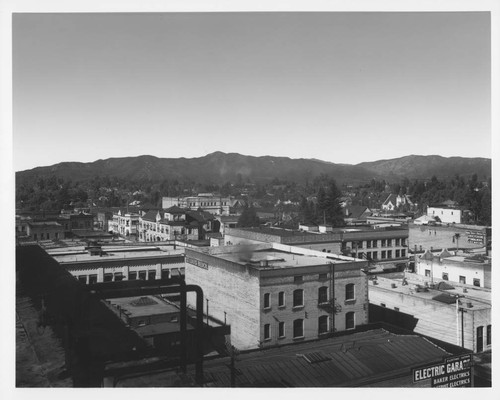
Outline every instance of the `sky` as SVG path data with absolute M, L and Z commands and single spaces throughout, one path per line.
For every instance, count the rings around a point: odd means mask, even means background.
M 491 157 L 491 95 L 490 14 L 486 12 L 358 12 L 170 13 L 14 14 L 12 22 L 13 154 L 15 171 L 67 161 L 91 162 L 100 159 L 148 154 L 160 157 L 200 157 L 215 151 L 232 152 L 256 156 L 267 155 L 319 159 L 336 163 L 356 164 L 365 161 L 396 158 L 411 154 L 474 157 Z

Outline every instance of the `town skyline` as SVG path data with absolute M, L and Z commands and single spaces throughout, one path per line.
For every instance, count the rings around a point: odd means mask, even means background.
M 490 14 L 477 12 L 447 13 L 286 13 L 196 13 L 103 14 L 15 14 L 13 18 L 13 120 L 14 170 L 18 171 L 65 161 L 90 162 L 94 160 L 148 154 L 161 158 L 200 157 L 215 151 L 234 152 L 255 156 L 271 155 L 295 158 L 307 158 L 354 165 L 361 162 L 397 158 L 412 154 L 491 158 L 490 51 Z M 65 146 L 72 140 L 77 146 Z M 469 146 L 472 136 L 476 146 Z

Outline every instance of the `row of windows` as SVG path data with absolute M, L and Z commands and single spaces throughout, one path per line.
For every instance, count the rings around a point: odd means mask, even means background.
M 406 238 L 397 238 L 395 239 L 384 239 L 376 240 L 356 241 L 352 241 L 351 248 L 356 248 L 360 249 L 365 248 L 377 248 L 380 242 L 380 247 L 406 246 Z
M 479 287 L 481 286 L 480 279 L 478 278 L 473 278 L 472 284 L 475 286 Z M 465 276 L 459 276 L 459 283 L 462 284 L 467 284 L 467 280 Z M 443 272 L 442 275 L 442 279 L 446 281 L 450 280 L 449 279 L 449 275 L 447 272 Z M 425 276 L 427 277 L 431 277 L 431 270 L 427 269 L 425 269 Z
M 304 319 L 297 319 L 293 321 L 292 330 L 292 337 L 295 339 L 304 338 Z M 330 332 L 329 323 L 329 317 L 325 315 L 318 318 L 318 335 L 324 334 Z M 345 316 L 345 323 L 346 329 L 355 329 L 355 312 L 348 312 Z M 277 325 L 277 337 L 281 339 L 286 337 L 286 329 L 285 322 L 280 321 Z M 271 324 L 264 324 L 264 340 L 270 340 L 272 336 L 271 328 Z
M 50 231 L 45 234 L 43 231 L 41 234 L 40 232 L 40 240 L 44 240 L 47 239 L 47 240 L 51 239 Z M 34 240 L 38 240 L 38 234 L 34 232 L 33 237 Z M 54 238 L 57 239 L 59 238 L 59 232 L 55 232 L 54 234 Z
M 297 289 L 293 291 L 292 302 L 292 307 L 300 307 L 304 306 L 304 289 Z M 329 299 L 329 287 L 323 286 L 318 289 L 318 304 L 328 303 Z M 345 284 L 345 300 L 347 301 L 355 299 L 355 286 L 353 283 Z M 271 309 L 271 293 L 265 293 L 263 300 L 263 309 Z M 281 291 L 282 292 L 278 292 L 278 307 L 285 307 L 285 292 Z
M 389 259 L 393 258 L 393 254 L 392 250 L 384 251 L 386 250 L 382 251 L 381 252 L 381 259 Z M 406 252 L 405 248 L 400 250 L 395 250 L 395 258 L 407 257 L 406 256 Z M 368 259 L 372 259 L 374 260 L 378 259 L 378 254 L 377 250 L 372 252 L 366 252 L 366 255 Z
M 135 271 L 130 271 L 128 274 L 128 280 L 153 280 L 157 279 L 156 270 L 142 270 L 137 272 Z M 114 282 L 121 281 L 127 279 L 120 271 L 116 273 L 105 273 L 103 277 L 103 282 Z M 77 279 L 83 283 L 93 284 L 98 282 L 98 274 L 92 274 L 90 275 L 78 275 Z M 170 270 L 165 269 L 161 271 L 161 279 L 168 279 L 170 276 Z

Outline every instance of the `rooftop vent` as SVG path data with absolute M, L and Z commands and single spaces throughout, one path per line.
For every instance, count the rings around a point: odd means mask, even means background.
M 322 352 L 310 352 L 312 353 L 303 354 L 302 356 L 308 363 L 313 364 L 317 363 L 331 360 L 331 357 L 328 356 Z

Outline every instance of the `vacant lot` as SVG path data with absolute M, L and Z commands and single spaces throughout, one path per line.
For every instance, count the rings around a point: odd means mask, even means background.
M 469 243 L 467 239 L 467 229 L 454 227 L 443 227 L 439 226 L 433 227 L 421 226 L 410 224 L 409 229 L 409 245 L 412 250 L 416 244 L 419 250 L 421 245 L 423 250 L 432 248 L 437 249 L 447 249 L 452 250 L 457 248 L 457 242 L 452 239 L 456 233 L 460 234 L 460 238 L 458 240 L 458 247 L 461 249 L 471 249 L 484 247 L 483 245 L 475 243 Z

